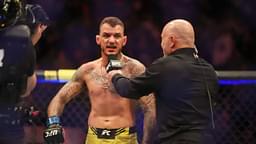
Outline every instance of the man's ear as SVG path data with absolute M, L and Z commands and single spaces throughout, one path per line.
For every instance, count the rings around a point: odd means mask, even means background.
M 170 45 L 170 48 L 173 48 L 175 44 L 176 40 L 174 36 L 170 36 L 171 37 L 168 37 L 169 42 L 170 41 L 169 47 Z
M 95 39 L 97 44 L 100 45 L 100 36 L 98 35 L 96 35 Z
M 123 46 L 125 46 L 127 42 L 127 36 L 124 36 L 123 41 Z

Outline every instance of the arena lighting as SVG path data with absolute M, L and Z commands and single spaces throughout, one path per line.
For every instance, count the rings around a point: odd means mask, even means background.
M 70 80 L 72 76 L 76 70 L 74 69 L 61 69 L 57 70 L 40 70 L 36 71 L 37 78 L 37 82 L 40 83 L 65 83 L 69 80 Z
M 219 84 L 222 85 L 245 85 L 256 84 L 256 71 L 216 71 L 219 78 Z M 65 83 L 69 80 L 70 80 L 72 76 L 76 70 L 74 69 L 60 69 L 58 70 L 40 70 L 36 71 L 36 73 L 38 78 L 37 82 L 40 83 Z
M 222 85 L 247 85 L 256 84 L 256 71 L 216 71 L 217 74 L 219 79 L 219 84 Z
M 243 79 L 229 80 L 220 79 L 219 82 L 220 85 L 247 85 L 256 84 L 256 79 Z

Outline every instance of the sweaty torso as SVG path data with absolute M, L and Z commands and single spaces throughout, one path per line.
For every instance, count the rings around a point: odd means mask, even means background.
M 135 101 L 120 96 L 116 93 L 112 84 L 108 79 L 106 70 L 104 66 L 102 66 L 101 59 L 91 62 L 92 65 L 90 69 L 84 76 L 84 81 L 86 84 L 91 104 L 91 111 L 89 115 L 88 122 L 89 126 L 100 128 L 114 128 L 129 127 L 134 126 L 135 121 L 134 114 L 134 107 Z M 126 59 L 122 62 L 124 66 L 122 70 L 125 75 L 129 77 L 132 75 L 131 68 L 137 65 Z

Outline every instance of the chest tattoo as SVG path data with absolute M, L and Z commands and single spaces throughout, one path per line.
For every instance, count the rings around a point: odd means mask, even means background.
M 91 80 L 96 84 L 100 86 L 104 89 L 108 89 L 108 90 L 113 92 L 115 91 L 113 86 L 111 82 L 109 81 L 106 75 L 107 74 L 103 74 L 100 72 L 92 71 L 90 74 Z

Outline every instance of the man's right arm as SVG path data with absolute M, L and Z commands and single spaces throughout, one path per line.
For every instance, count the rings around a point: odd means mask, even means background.
M 48 111 L 47 128 L 44 132 L 44 139 L 47 144 L 56 143 L 62 143 L 64 142 L 63 131 L 60 120 L 60 115 L 63 113 L 64 107 L 70 100 L 81 92 L 83 88 L 84 83 L 83 80 L 83 74 L 81 66 L 74 74 L 72 77 L 73 78 L 62 87 L 54 98 L 53 98 L 48 107 Z
M 81 92 L 84 87 L 84 83 L 82 77 L 83 73 L 82 68 L 79 68 L 74 74 L 69 82 L 66 83 L 59 91 L 56 96 L 54 96 L 50 103 L 48 107 L 48 117 L 55 116 L 60 116 L 62 113 L 64 109 L 64 107 L 70 100 Z

